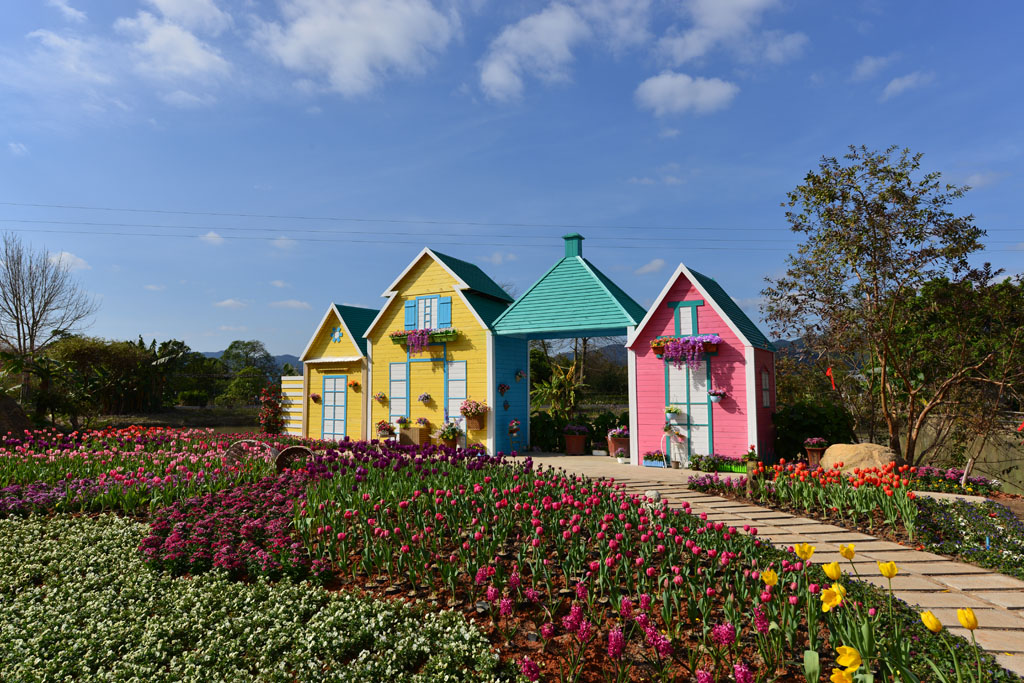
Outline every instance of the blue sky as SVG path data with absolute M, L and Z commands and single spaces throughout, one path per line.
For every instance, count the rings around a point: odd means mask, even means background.
M 808 0 L 569 0 L 558 2 L 446 0 L 8 0 L 0 36 L 0 227 L 63 257 L 102 305 L 88 333 L 109 338 L 182 338 L 196 350 L 221 350 L 233 339 L 261 339 L 273 353 L 299 353 L 330 302 L 378 307 L 383 290 L 424 244 L 479 264 L 498 281 L 523 291 L 561 255 L 564 226 L 584 226 L 585 254 L 643 305 L 649 305 L 679 261 L 716 278 L 756 320 L 763 277 L 781 274 L 792 240 L 779 205 L 823 155 L 841 155 L 850 143 L 880 149 L 894 143 L 924 153 L 927 168 L 975 188 L 956 208 L 990 231 L 982 258 L 1013 273 L 1024 271 L 1024 224 L 1018 216 L 1024 170 L 1024 49 L 1018 35 L 1024 8 L 1016 3 L 900 2 L 821 3 Z

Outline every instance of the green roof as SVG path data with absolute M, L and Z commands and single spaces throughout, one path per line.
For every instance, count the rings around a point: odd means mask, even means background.
M 714 279 L 691 269 L 690 272 L 723 312 L 736 326 L 747 339 L 752 346 L 771 351 L 776 351 L 774 346 L 758 327 L 742 310 L 736 303 Z
M 367 341 L 363 336 L 368 328 L 379 312 L 380 311 L 374 309 L 335 304 L 335 308 L 350 331 L 356 344 L 364 356 L 367 354 Z
M 505 302 L 512 302 L 513 298 L 477 266 L 457 258 L 431 250 L 435 256 L 469 286 L 472 290 Z
M 471 291 L 465 291 L 463 294 L 470 305 L 482 319 L 487 327 L 493 330 L 494 321 L 504 313 L 511 304 L 507 301 L 499 301 L 487 296 L 483 296 Z
M 645 315 L 645 310 L 587 260 L 581 256 L 569 255 L 560 260 L 498 318 L 493 328 L 500 334 L 541 336 L 545 334 L 599 332 L 606 334 L 625 333 L 625 328 L 638 325 Z

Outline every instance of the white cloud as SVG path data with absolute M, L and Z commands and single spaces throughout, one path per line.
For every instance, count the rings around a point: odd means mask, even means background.
M 92 268 L 85 260 L 70 252 L 62 251 L 49 255 L 49 261 L 65 268 L 70 271 L 88 270 Z
M 800 56 L 810 39 L 804 34 L 799 32 L 789 34 L 779 31 L 769 31 L 764 33 L 762 50 L 763 58 L 771 63 L 780 64 L 793 60 Z
M 244 326 L 220 325 L 217 330 L 228 332 L 242 332 L 247 331 L 248 327 Z
M 164 285 L 146 284 L 148 285 L 144 285 L 144 289 L 151 291 L 162 291 L 166 289 L 166 286 Z
M 492 255 L 480 257 L 480 260 L 495 265 L 500 265 L 506 262 L 512 262 L 518 260 L 518 256 L 514 253 L 508 252 L 496 251 L 491 254 Z
M 40 78 L 63 76 L 69 81 L 79 86 L 110 84 L 113 77 L 98 66 L 103 48 L 96 40 L 62 36 L 50 30 L 41 29 L 28 33 L 27 37 L 38 41 L 42 49 L 29 57 L 22 68 L 23 74 Z
M 8 142 L 8 148 L 11 154 L 15 156 L 27 156 L 29 153 L 29 149 L 25 144 L 18 142 Z
M 666 262 L 664 259 L 659 258 L 655 258 L 634 271 L 634 275 L 645 275 L 659 272 L 665 266 Z
M 175 91 L 162 95 L 161 99 L 169 105 L 184 109 L 197 108 L 209 106 L 216 102 L 216 98 L 210 95 L 196 95 L 190 92 L 183 90 L 175 90 Z
M 289 284 L 282 280 L 274 280 L 269 283 L 273 286 L 279 288 L 284 288 L 289 286 Z
M 243 302 L 233 298 L 229 298 L 212 304 L 216 307 L 227 308 L 241 308 L 247 305 Z
M 870 79 L 878 74 L 896 60 L 896 55 L 890 55 L 888 56 L 865 56 L 858 61 L 854 67 L 850 80 L 858 81 L 862 81 Z
M 749 51 L 753 28 L 761 21 L 761 16 L 766 10 L 779 4 L 778 0 L 690 0 L 686 5 L 686 10 L 692 20 L 692 25 L 685 31 L 674 30 L 660 40 L 662 50 L 676 66 L 704 56 L 720 44 L 727 44 L 741 51 Z M 783 42 L 760 39 L 770 45 L 776 45 L 774 56 L 780 56 L 802 46 L 798 37 L 785 37 Z M 766 58 L 768 48 L 763 46 Z M 796 36 L 803 34 L 790 34 Z
M 271 241 L 271 245 L 276 248 L 284 250 L 294 247 L 297 242 L 294 240 L 285 236 L 281 236 Z
M 657 184 L 655 180 L 649 177 L 631 177 L 626 181 L 630 184 L 648 185 L 652 185 Z
M 156 8 L 165 18 L 190 30 L 204 31 L 216 35 L 232 25 L 232 16 L 217 7 L 213 0 L 144 0 L 150 5 Z
M 78 23 L 85 21 L 87 17 L 86 13 L 75 8 L 70 5 L 68 0 L 47 0 L 47 4 L 52 7 L 58 9 L 66 20 Z
M 311 309 L 311 305 L 307 302 L 294 299 L 289 299 L 287 300 L 272 302 L 268 305 L 275 308 L 283 308 L 301 310 Z
M 202 41 L 194 34 L 182 26 L 166 19 L 159 19 L 149 12 L 139 11 L 135 18 L 120 18 L 115 23 L 115 30 L 134 38 L 133 47 L 137 53 L 136 70 L 146 76 L 159 79 L 213 79 L 225 77 L 230 72 L 230 65 L 213 47 Z
M 307 76 L 323 78 L 327 89 L 349 96 L 367 93 L 389 74 L 421 74 L 434 56 L 444 50 L 459 29 L 459 19 L 453 8 L 446 16 L 424 0 L 279 0 L 284 23 L 264 22 L 259 24 L 254 36 L 254 42 L 284 66 Z
M 892 79 L 886 86 L 882 94 L 880 99 L 884 101 L 899 95 L 908 90 L 922 87 L 930 83 L 934 80 L 934 73 L 916 71 L 906 75 Z
M 595 32 L 605 38 L 615 52 L 631 46 L 639 45 L 648 41 L 650 37 L 648 26 L 650 16 L 651 0 L 575 0 L 575 5 L 578 12 L 593 28 Z
M 965 178 L 964 183 L 975 189 L 993 184 L 1000 179 L 1001 174 L 990 171 L 974 172 Z
M 207 233 L 203 235 L 199 236 L 199 239 L 209 244 L 214 245 L 220 245 L 224 243 L 225 239 L 220 235 L 216 232 L 211 230 Z
M 560 3 L 555 3 L 538 13 L 531 15 L 508 27 L 493 41 L 480 65 L 480 84 L 485 94 L 496 101 L 512 101 L 522 97 L 524 76 L 531 75 L 549 83 L 568 80 L 567 66 L 573 61 L 572 47 L 590 34 L 590 29 L 578 13 L 572 8 Z
M 639 106 L 653 111 L 656 116 L 689 113 L 705 114 L 727 106 L 739 91 L 739 87 L 734 84 L 715 78 L 692 77 L 686 74 L 666 71 L 643 82 L 636 88 L 635 97 Z

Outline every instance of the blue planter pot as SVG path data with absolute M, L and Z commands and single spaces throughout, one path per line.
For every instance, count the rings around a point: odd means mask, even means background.
M 662 462 L 658 462 L 656 461 L 652 462 L 644 461 L 644 466 L 647 467 L 661 468 L 665 468 L 665 464 Z

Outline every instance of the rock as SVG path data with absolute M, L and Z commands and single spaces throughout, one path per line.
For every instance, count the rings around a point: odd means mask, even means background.
M 649 502 L 659 502 L 661 499 L 661 493 L 657 490 L 649 490 L 644 492 L 644 496 L 651 500 Z
M 21 435 L 24 431 L 34 429 L 31 421 L 15 399 L 4 394 L 0 394 L 0 435 L 11 432 L 15 435 Z
M 890 448 L 876 444 L 864 443 L 860 444 L 832 444 L 821 457 L 821 466 L 825 469 L 830 469 L 837 463 L 844 463 L 840 471 L 851 472 L 856 468 L 882 467 L 896 460 L 896 454 Z

